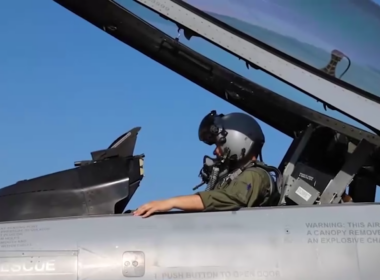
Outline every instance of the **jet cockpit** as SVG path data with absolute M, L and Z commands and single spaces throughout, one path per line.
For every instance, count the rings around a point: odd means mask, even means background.
M 369 132 L 306 107 L 258 84 L 236 73 L 181 43 L 178 39 L 165 33 L 147 22 L 116 1 L 104 0 L 54 0 L 59 4 L 107 33 L 202 87 L 208 91 L 243 110 L 294 139 L 278 168 L 282 172 L 283 182 L 278 206 L 296 205 L 317 207 L 321 205 L 368 202 L 375 202 L 376 187 L 380 184 L 380 137 L 378 133 L 380 117 L 376 108 L 380 108 L 376 100 L 369 100 L 360 99 L 360 105 L 370 101 L 369 111 L 355 104 L 353 111 L 349 110 L 349 100 L 353 100 L 354 88 L 345 89 L 348 98 L 340 101 L 326 94 L 331 94 L 323 91 L 335 87 L 330 80 L 322 80 L 320 84 L 316 73 L 309 74 L 313 84 L 293 85 L 304 91 L 313 87 L 310 95 L 317 96 L 331 106 L 355 118 L 376 133 Z M 134 146 L 140 128 L 134 128 L 114 141 L 107 149 L 91 153 L 93 160 L 76 162 L 76 168 L 20 182 L 0 190 L 0 221 L 123 213 L 143 177 L 143 155 L 133 155 Z M 211 36 L 208 40 L 221 44 L 215 32 L 214 36 L 204 27 L 208 17 L 188 9 L 188 16 L 192 12 L 201 18 L 190 23 L 184 21 L 187 17 L 184 11 L 187 4 L 182 1 L 150 1 L 136 0 L 135 3 L 142 4 L 166 19 L 173 21 L 181 28 L 186 29 L 187 37 L 196 36 L 203 38 Z M 271 64 L 262 59 L 255 62 L 245 57 L 249 54 L 246 48 L 247 53 L 237 56 L 256 69 L 271 68 L 278 75 L 285 72 L 284 63 Z M 332 61 L 320 70 L 328 75 L 344 56 L 337 51 L 331 54 Z M 305 81 L 302 75 L 309 75 L 306 68 L 296 67 L 298 76 L 289 77 L 288 82 L 294 83 L 296 79 Z M 269 54 L 271 49 L 266 49 L 262 57 Z M 229 31 L 219 26 L 215 30 Z M 175 16 L 176 11 L 182 17 Z M 255 46 L 264 48 L 261 44 Z
M 150 14 L 158 14 L 161 19 L 159 25 L 169 22 L 175 23 L 178 28 L 184 30 L 184 36 L 189 40 L 193 37 L 199 37 L 221 48 L 245 61 L 247 66 L 264 71 L 315 97 L 331 108 L 336 109 L 362 123 L 374 131 L 378 131 L 378 120 L 373 114 L 380 106 L 377 90 L 373 82 L 369 88 L 362 87 L 363 83 L 351 80 L 347 83 L 341 80 L 352 67 L 349 55 L 334 49 L 327 55 L 331 61 L 325 60 L 324 65 L 317 69 L 310 67 L 311 62 L 303 63 L 248 35 L 249 31 L 242 22 L 231 18 L 228 13 L 238 8 L 221 10 L 226 2 L 187 0 L 174 0 L 152 1 L 143 0 L 123 1 L 56 0 L 56 2 L 115 37 L 230 103 L 249 113 L 294 139 L 279 167 L 283 174 L 284 184 L 280 205 L 307 205 L 340 203 L 349 201 L 360 202 L 375 202 L 376 187 L 380 182 L 378 171 L 380 160 L 378 153 L 380 139 L 378 135 L 358 128 L 301 105 L 263 87 L 233 72 L 181 43 L 178 37 L 170 36 L 152 25 L 155 20 Z M 337 77 L 337 67 L 343 59 L 347 64 Z M 137 15 L 133 5 L 149 11 Z M 239 5 L 247 5 L 250 3 L 242 1 Z M 378 77 L 374 73 L 367 77 Z M 365 110 L 359 103 L 367 106 Z M 107 11 L 106 15 L 98 11 Z

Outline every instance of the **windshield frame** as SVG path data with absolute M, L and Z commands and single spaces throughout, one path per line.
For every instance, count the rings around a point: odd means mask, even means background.
M 370 93 L 329 75 L 254 38 L 224 23 L 191 5 L 181 0 L 162 0 L 158 1 L 148 0 L 134 0 L 134 1 L 180 25 L 190 29 L 206 40 L 232 54 L 252 63 L 260 69 L 302 92 L 329 105 L 333 108 L 350 116 L 380 131 L 380 97 L 374 95 Z

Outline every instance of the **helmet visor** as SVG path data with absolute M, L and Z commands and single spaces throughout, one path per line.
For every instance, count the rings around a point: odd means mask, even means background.
M 210 114 L 206 115 L 203 119 L 200 124 L 198 133 L 199 135 L 199 140 L 209 145 L 217 144 L 216 143 L 216 138 L 217 134 L 211 130 L 214 126 L 215 119 L 215 115 L 212 111 Z

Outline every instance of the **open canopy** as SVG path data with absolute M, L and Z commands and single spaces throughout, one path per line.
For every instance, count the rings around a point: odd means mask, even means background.
M 260 69 L 346 114 L 371 128 L 380 130 L 380 90 L 379 55 L 375 52 L 380 43 L 376 35 L 380 29 L 380 21 L 376 14 L 380 9 L 377 4 L 369 0 L 362 1 L 344 0 L 334 4 L 329 1 L 322 1 L 317 8 L 310 7 L 296 0 L 280 1 L 275 0 L 259 1 L 244 1 L 212 0 L 208 1 L 192 0 L 162 0 L 158 1 L 134 0 L 139 3 L 184 27 L 188 28 L 204 38 L 243 59 Z M 117 0 L 118 3 L 129 9 L 131 1 Z M 347 25 L 348 18 L 356 20 Z
M 257 1 L 245 0 L 234 1 L 226 0 L 184 0 L 189 4 L 230 26 L 315 68 L 326 72 L 335 78 L 340 79 L 373 95 L 380 97 L 380 12 L 380 6 L 373 0 L 351 0 L 331 1 L 325 0 L 319 1 L 317 5 L 310 5 L 308 1 L 296 0 L 261 0 Z M 333 54 L 333 66 L 326 68 Z
M 145 7 L 136 4 L 139 0 L 133 1 L 121 0 L 117 2 L 106 0 L 54 0 L 104 31 L 219 97 L 260 119 L 269 125 L 294 138 L 279 167 L 285 179 L 285 185 L 290 188 L 281 191 L 281 196 L 288 194 L 298 186 L 292 178 L 294 172 L 299 164 L 305 164 L 314 170 L 334 178 L 327 180 L 322 195 L 314 195 L 322 203 L 339 203 L 348 185 L 350 185 L 350 194 L 353 189 L 350 183 L 354 177 L 355 182 L 360 184 L 360 194 L 368 193 L 367 199 L 359 199 L 355 194 L 354 201 L 373 201 L 377 184 L 380 180 L 379 172 L 380 152 L 380 136 L 369 133 L 344 122 L 339 121 L 286 98 L 236 73 L 207 57 L 193 50 L 192 45 L 195 40 L 188 41 L 189 48 L 183 44 L 177 29 L 183 29 L 185 38 L 199 37 L 200 30 L 212 26 L 212 22 L 205 19 L 178 4 L 168 0 L 152 1 L 144 1 Z M 293 70 L 288 66 L 292 64 L 293 69 L 300 70 L 301 66 L 305 68 L 298 79 L 316 78 L 321 73 L 325 75 L 326 79 L 319 78 L 319 83 L 329 83 L 347 94 L 358 94 L 352 91 L 359 89 L 352 86 L 346 90 L 342 85 L 334 84 L 337 79 L 322 71 L 299 64 L 294 60 L 285 61 L 282 54 L 256 42 L 252 47 L 258 52 L 255 57 L 271 55 L 283 60 L 278 63 L 270 64 L 264 59 L 260 61 L 266 63 L 265 67 L 283 67 L 287 62 L 288 72 Z M 169 13 L 176 18 L 175 36 L 161 31 L 168 21 L 173 28 L 173 20 L 167 21 Z M 200 25 L 187 30 L 179 21 L 184 21 L 190 25 L 196 23 Z M 231 35 L 220 36 L 221 40 L 232 39 L 226 46 L 231 48 L 231 43 L 235 38 Z M 155 5 L 153 10 L 158 13 L 146 13 L 148 4 Z M 361 101 L 371 101 L 363 97 L 351 106 L 358 107 Z M 247 62 L 252 58 L 246 59 L 247 64 L 257 69 L 264 69 Z M 373 107 L 364 106 L 363 112 L 371 111 Z M 212 40 L 216 40 L 217 34 L 210 34 Z M 244 46 L 244 40 L 240 38 L 240 48 Z M 190 15 L 193 20 L 183 20 Z M 226 31 L 219 27 L 216 31 L 221 32 Z M 178 11 L 182 11 L 181 17 L 178 17 Z M 156 23 L 153 27 L 147 21 Z M 361 182 L 361 178 L 367 180 L 367 183 Z M 369 128 L 374 122 L 367 124 Z M 348 104 L 343 98 L 342 103 Z M 372 102 L 378 107 L 378 102 Z M 378 112 L 371 116 L 375 118 Z M 216 53 L 218 48 L 213 48 Z M 353 113 L 361 112 L 357 110 Z

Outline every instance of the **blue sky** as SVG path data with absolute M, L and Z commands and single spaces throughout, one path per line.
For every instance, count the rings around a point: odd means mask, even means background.
M 19 1 L 2 1 L 0 5 L 0 27 L 1 31 L 0 58 L 0 122 L 1 134 L 0 141 L 2 156 L 0 164 L 0 186 L 9 185 L 18 181 L 73 167 L 73 161 L 91 158 L 89 152 L 107 147 L 116 137 L 135 126 L 142 126 L 135 153 L 146 153 L 146 176 L 128 208 L 132 209 L 147 201 L 178 195 L 192 193 L 192 187 L 199 182 L 198 173 L 202 163 L 203 155 L 212 153 L 212 149 L 198 141 L 197 134 L 198 125 L 203 116 L 213 109 L 225 113 L 239 110 L 146 57 L 86 22 L 49 0 L 24 1 L 22 7 Z M 193 40 L 189 44 L 221 63 L 265 86 L 322 110 L 321 104 L 308 99 L 289 87 L 262 73 L 245 70 L 245 66 L 235 58 L 204 42 Z M 264 150 L 264 159 L 268 164 L 277 165 L 281 160 L 292 139 L 261 123 L 267 139 Z

